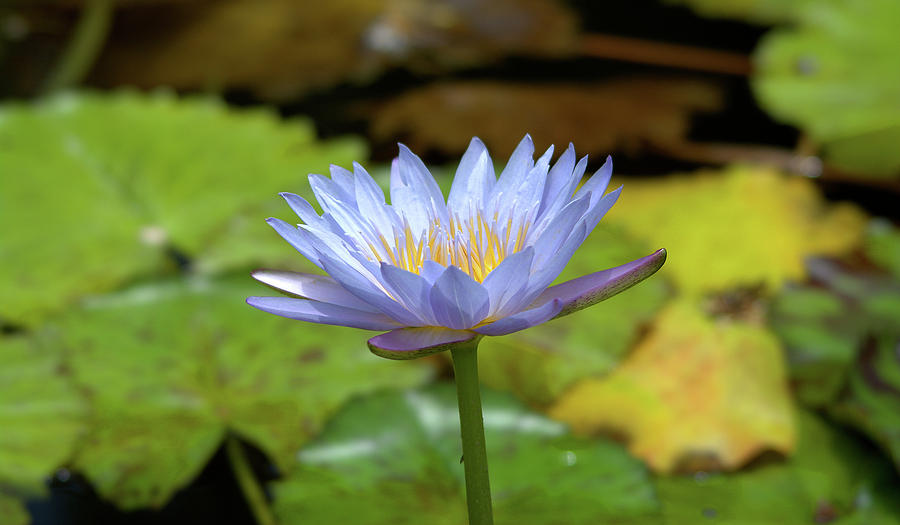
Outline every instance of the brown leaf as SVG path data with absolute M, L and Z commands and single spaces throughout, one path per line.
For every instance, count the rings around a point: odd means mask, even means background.
M 414 151 L 438 150 L 451 154 L 464 150 L 472 136 L 479 136 L 493 151 L 510 152 L 525 132 L 530 132 L 537 143 L 563 145 L 573 142 L 580 152 L 605 153 L 619 148 L 638 149 L 644 141 L 667 143 L 683 138 L 688 128 L 690 115 L 697 111 L 713 111 L 721 106 L 720 90 L 708 83 L 691 80 L 648 79 L 620 80 L 590 85 L 519 85 L 494 82 L 463 82 L 436 84 L 402 96 L 384 105 L 374 115 L 371 131 L 376 140 L 387 141 L 400 136 Z
M 431 0 L 420 2 L 409 0 L 333 0 L 325 2 L 299 2 L 295 0 L 224 0 L 199 3 L 190 2 L 131 7 L 118 13 L 114 31 L 92 79 L 103 86 L 127 84 L 146 88 L 165 85 L 181 89 L 245 89 L 267 99 L 285 100 L 312 89 L 323 88 L 340 82 L 366 80 L 392 64 L 437 70 L 484 63 L 510 53 L 557 54 L 573 49 L 576 32 L 575 18 L 562 4 L 548 0 L 506 0 L 484 3 L 455 0 Z

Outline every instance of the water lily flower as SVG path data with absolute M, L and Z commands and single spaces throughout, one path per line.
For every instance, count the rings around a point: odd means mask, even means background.
M 259 270 L 252 274 L 257 280 L 294 297 L 249 297 L 247 303 L 261 310 L 292 319 L 387 332 L 369 339 L 370 350 L 384 358 L 407 359 L 432 354 L 486 336 L 499 336 L 522 330 L 574 312 L 619 293 L 654 273 L 665 262 L 665 249 L 640 259 L 552 286 L 570 258 L 620 196 L 621 187 L 606 194 L 612 170 L 611 159 L 581 185 L 588 157 L 578 160 L 571 144 L 551 168 L 552 146 L 535 162 L 533 140 L 526 134 L 498 178 L 486 147 L 478 138 L 473 138 L 459 165 L 446 202 L 437 183 L 419 157 L 402 145 L 390 172 L 390 205 L 386 202 L 384 192 L 360 164 L 354 163 L 352 172 L 332 165 L 330 178 L 313 174 L 308 180 L 323 212 L 321 216 L 307 200 L 290 192 L 281 194 L 303 223 L 297 225 L 272 217 L 267 222 L 291 245 L 328 275 L 317 275 L 285 271 Z

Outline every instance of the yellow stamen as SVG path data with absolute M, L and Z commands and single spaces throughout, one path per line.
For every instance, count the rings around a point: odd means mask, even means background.
M 515 225 L 515 212 L 511 211 L 508 218 L 502 220 L 494 212 L 494 220 L 489 222 L 480 212 L 472 213 L 465 220 L 456 215 L 449 216 L 449 230 L 439 220 L 417 238 L 408 222 L 404 221 L 402 229 L 394 229 L 390 239 L 382 233 L 372 240 L 366 240 L 371 260 L 389 262 L 395 266 L 418 274 L 427 258 L 443 266 L 454 265 L 480 283 L 508 256 L 522 250 L 525 246 L 531 224 L 529 220 Z

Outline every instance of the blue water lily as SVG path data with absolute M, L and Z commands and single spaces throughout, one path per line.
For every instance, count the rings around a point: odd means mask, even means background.
M 319 214 L 307 200 L 290 192 L 281 194 L 303 223 L 296 225 L 271 217 L 267 222 L 289 243 L 328 275 L 320 275 L 260 269 L 252 274 L 258 280 L 294 297 L 249 297 L 247 303 L 266 312 L 304 321 L 388 332 L 369 339 L 371 351 L 386 358 L 405 359 L 423 356 L 484 336 L 498 336 L 515 332 L 585 308 L 624 290 L 654 273 L 665 262 L 665 249 L 626 264 L 551 286 L 571 257 L 620 196 L 621 187 L 606 193 L 612 170 L 611 159 L 581 185 L 588 157 L 578 160 L 571 144 L 551 168 L 552 146 L 535 162 L 533 140 L 526 134 L 498 178 L 485 145 L 475 137 L 459 163 L 447 201 L 433 177 L 420 158 L 403 145 L 391 168 L 389 205 L 382 190 L 361 165 L 354 163 L 352 172 L 332 165 L 330 178 L 313 174 L 308 179 L 323 213 Z

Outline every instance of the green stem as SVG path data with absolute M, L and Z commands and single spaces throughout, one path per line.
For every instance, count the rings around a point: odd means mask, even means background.
M 482 409 L 477 366 L 477 339 L 471 343 L 451 349 L 454 366 L 458 399 L 466 490 L 469 520 L 469 525 L 493 525 L 491 497 L 485 442 Z
M 241 443 L 236 437 L 229 435 L 226 439 L 226 452 L 234 474 L 247 503 L 253 514 L 257 525 L 276 525 L 276 521 L 267 502 L 265 495 L 252 470 Z
M 58 63 L 44 84 L 43 93 L 50 93 L 71 87 L 81 82 L 88 73 L 96 58 L 102 48 L 109 30 L 115 0 L 89 0 L 85 6 L 72 36 Z

